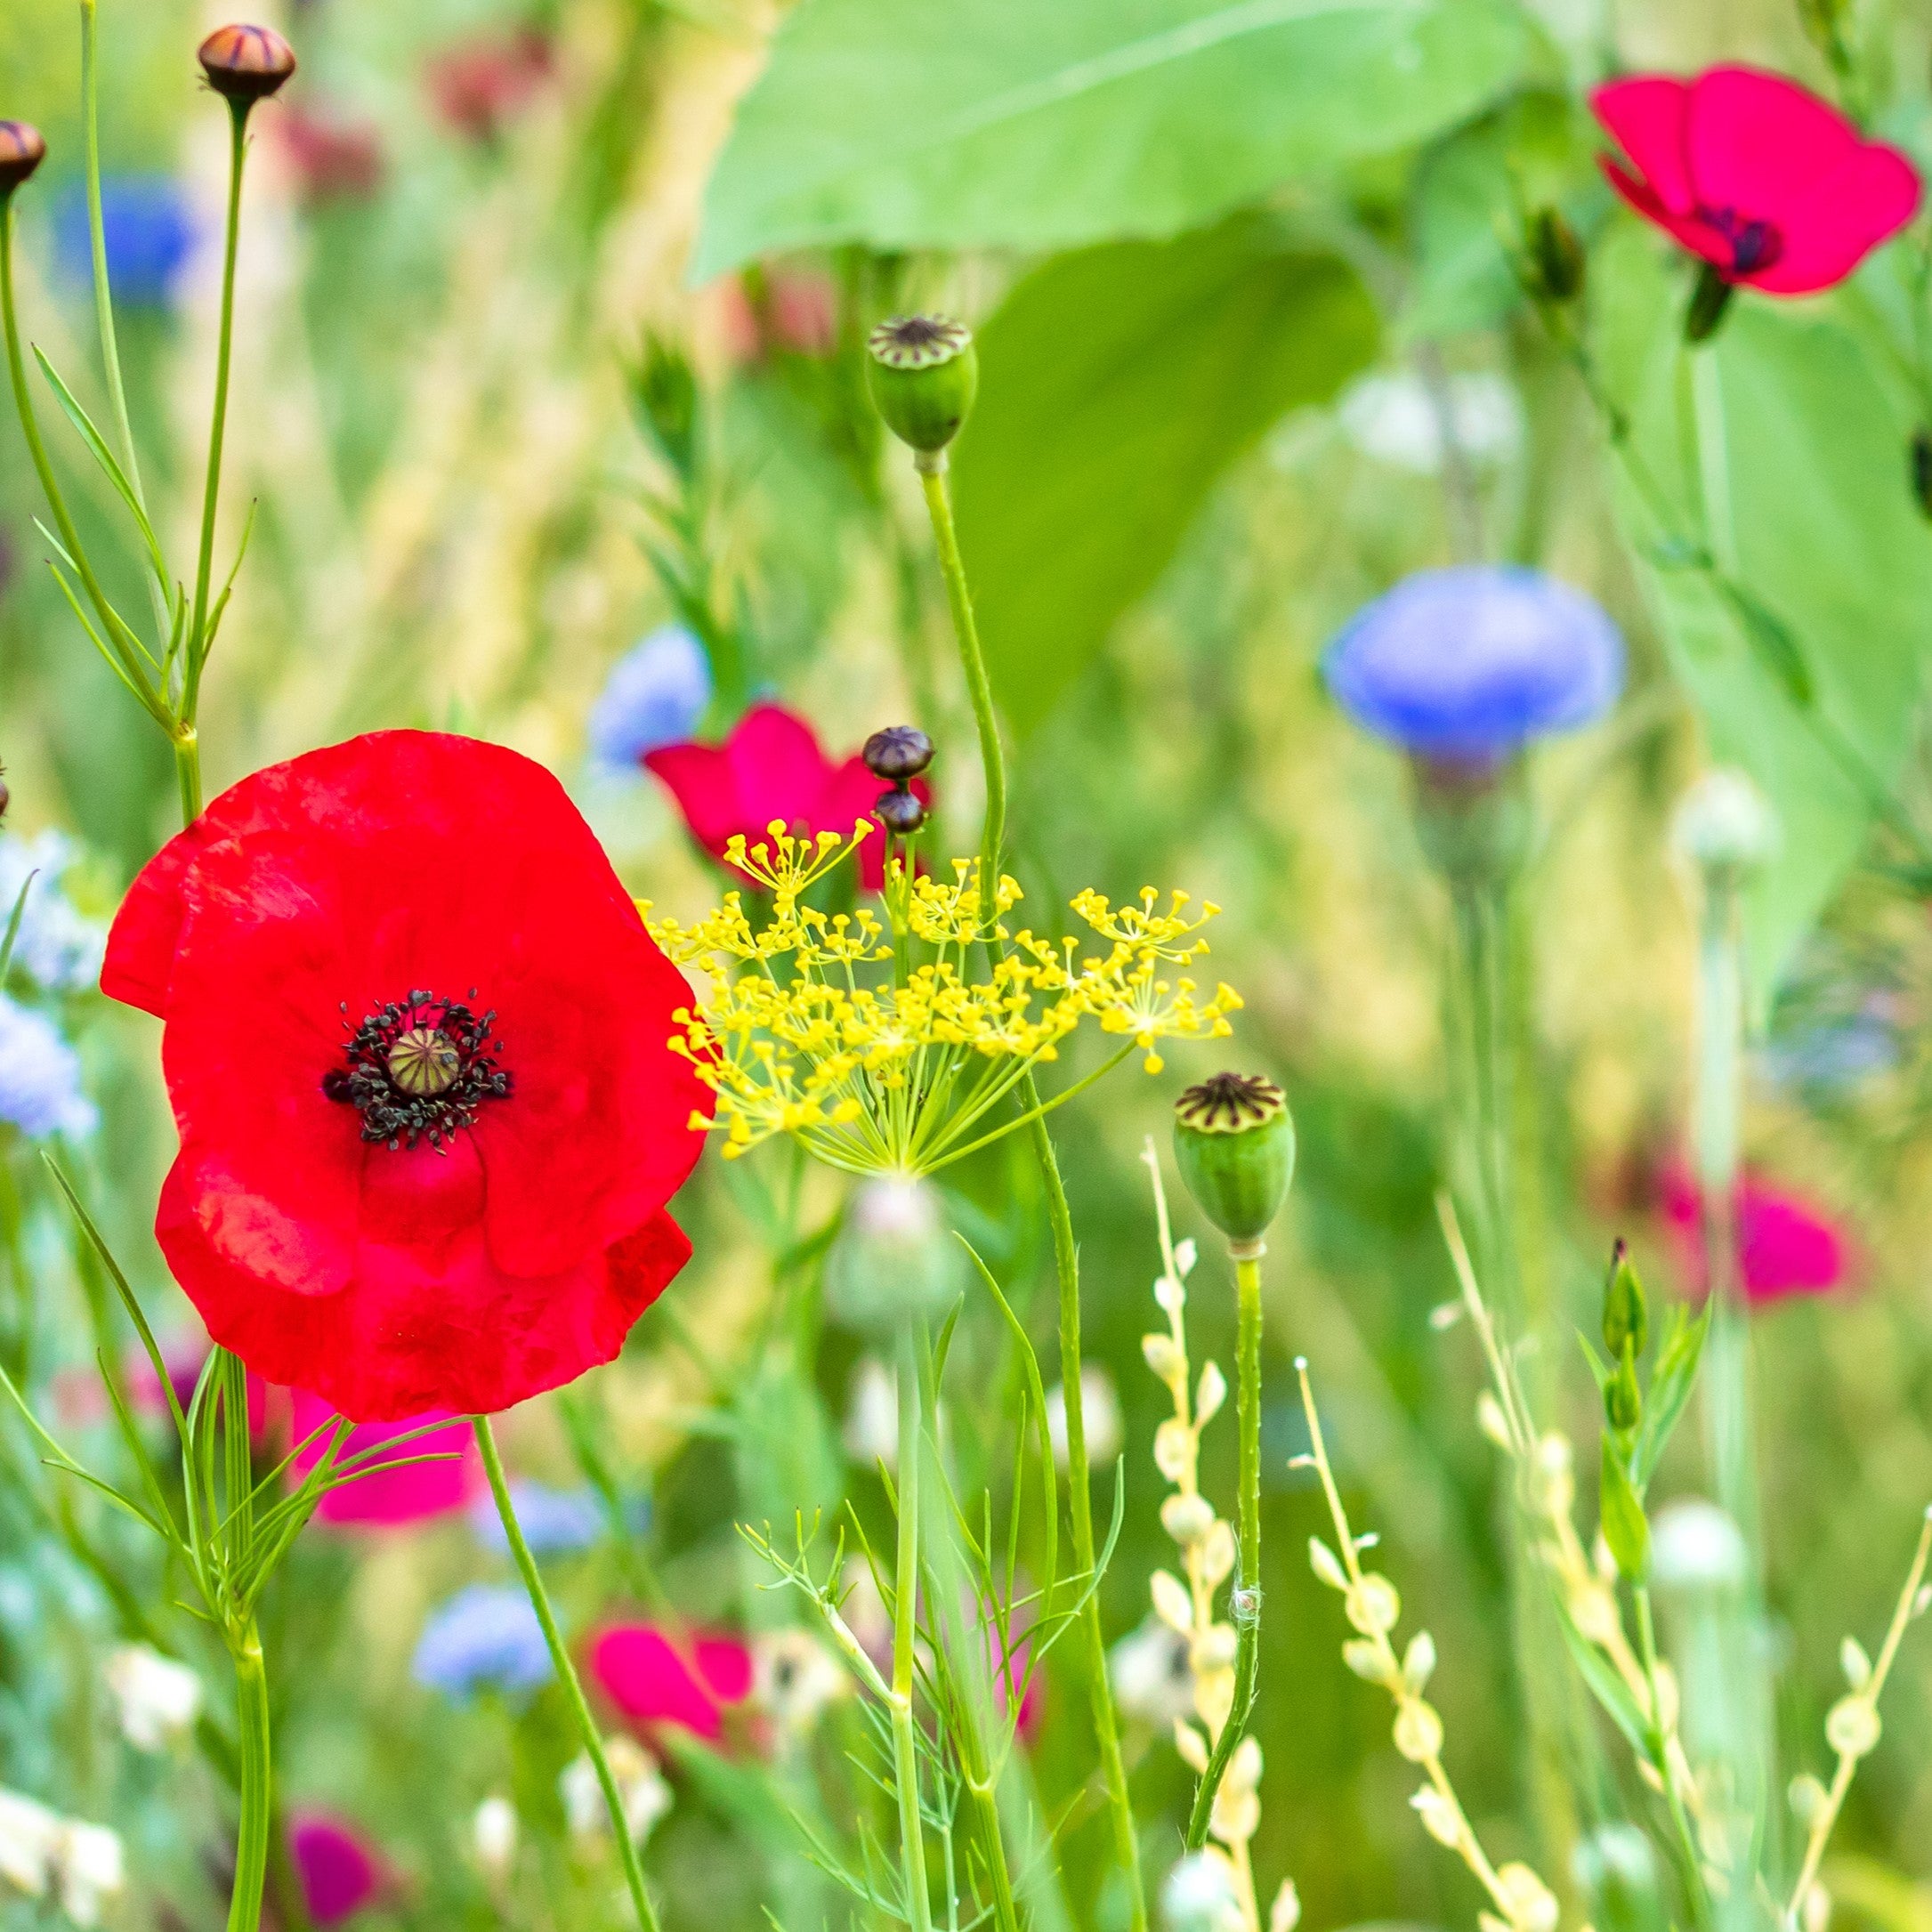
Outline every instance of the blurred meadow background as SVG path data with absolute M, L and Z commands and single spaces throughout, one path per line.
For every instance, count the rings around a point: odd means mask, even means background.
M 701 603 L 742 651 L 739 702 L 763 693 L 808 718 L 840 759 L 883 725 L 916 722 L 939 747 L 932 780 L 951 850 L 975 841 L 981 778 L 914 480 L 866 402 L 861 344 L 878 318 L 919 306 L 958 315 L 980 332 L 983 400 L 956 459 L 962 532 L 1016 772 L 1013 867 L 1042 928 L 1092 884 L 1117 898 L 1170 880 L 1222 906 L 1210 974 L 1247 997 L 1229 1063 L 1265 1068 L 1294 1105 L 1302 1160 L 1266 1273 L 1265 1809 L 1253 1857 L 1266 1892 L 1292 1873 L 1306 1924 L 1465 1923 L 1476 1903 L 1467 1875 L 1417 1828 L 1379 1696 L 1336 1661 L 1340 1620 L 1303 1559 L 1321 1509 L 1290 1363 L 1306 1354 L 1323 1393 L 1332 1449 L 1357 1524 L 1383 1535 L 1383 1559 L 1443 1662 L 1435 1684 L 1461 1792 L 1503 1855 L 1527 1843 L 1496 1455 L 1474 1422 L 1483 1366 L 1467 1330 L 1431 1327 L 1453 1289 L 1435 1195 L 1449 1176 L 1445 893 L 1425 861 L 1403 758 L 1350 723 L 1325 691 L 1319 657 L 1340 625 L 1407 571 L 1474 558 L 1528 562 L 1588 588 L 1628 645 L 1624 694 L 1605 720 L 1533 754 L 1529 775 L 1545 828 L 1512 940 L 1526 987 L 1514 1132 L 1538 1264 L 1564 1313 L 1548 1329 L 1594 1325 L 1605 1255 L 1629 1241 L 1655 1297 L 1693 1295 L 1694 1206 L 1686 1220 L 1698 901 L 1671 814 L 1713 760 L 1743 763 L 1779 808 L 1778 860 L 1754 901 L 1744 1158 L 1774 1205 L 1754 1308 L 1767 1543 L 1790 1739 L 1813 1741 L 1838 1691 L 1838 1645 L 1887 1616 L 1932 1482 L 1932 966 L 1922 881 L 1870 802 L 1832 794 L 1747 690 L 1757 660 L 1673 631 L 1669 591 L 1632 555 L 1600 428 L 1511 265 L 1520 198 L 1560 206 L 1591 245 L 1588 299 L 1606 364 L 1634 372 L 1685 285 L 1602 184 L 1580 92 L 1617 68 L 1692 70 L 1721 57 L 1830 78 L 1804 10 L 1779 0 L 1438 4 L 1407 10 L 1418 36 L 1388 66 L 1303 73 L 1273 110 L 1236 89 L 1163 133 L 1131 101 L 1031 142 L 944 120 L 918 91 L 966 69 L 1024 87 L 1028 46 L 1154 0 L 294 0 L 273 17 L 302 61 L 257 120 L 243 231 L 223 555 L 257 505 L 199 729 L 211 792 L 261 765 L 381 724 L 451 728 L 529 753 L 564 778 L 627 884 L 688 919 L 713 900 L 715 874 L 653 778 L 599 751 L 591 721 L 614 667 Z M 825 1318 L 819 1277 L 843 1204 L 776 1145 L 729 1168 L 707 1160 L 678 1205 L 697 1255 L 618 1363 L 504 1425 L 513 1473 L 590 1517 L 544 1561 L 572 1629 L 661 1614 L 745 1639 L 756 1658 L 798 1614 L 734 1531 L 800 1508 L 884 1519 L 877 1376 L 860 1338 Z M 319 1522 L 303 1536 L 264 1613 L 277 1677 L 279 1767 L 291 1810 L 351 1826 L 382 1869 L 354 1922 L 376 1928 L 615 1924 L 607 1868 L 578 1844 L 557 1780 L 578 1749 L 555 1687 L 438 1679 L 425 1627 L 465 1588 L 510 1579 L 469 1502 L 406 1525 Z M 0 421 L 0 862 L 58 884 L 68 950 L 16 956 L 10 989 L 80 1055 L 84 1100 L 58 1125 L 164 1339 L 194 1337 L 149 1229 L 171 1141 L 151 1027 L 92 990 L 100 933 L 133 873 L 174 829 L 174 777 L 163 745 L 81 635 L 43 566 L 36 491 L 11 410 Z M 1909 441 L 1927 407 L 1902 340 L 1923 247 L 1916 238 L 1795 320 L 1733 318 L 1738 354 L 1799 372 L 1790 413 L 1747 424 L 1763 577 L 1791 590 L 1822 674 L 1870 725 L 1898 812 L 1923 804 L 1915 698 L 1932 633 L 1932 545 L 1910 490 Z M 128 1928 L 216 1924 L 225 1799 L 187 1748 L 138 1750 L 125 1736 L 106 1665 L 125 1618 L 66 1532 L 75 1524 L 166 1593 L 151 1556 L 37 1467 L 12 1418 L 0 1479 L 0 1782 L 120 1832 L 127 1881 L 101 1909 Z M 179 0 L 102 0 L 102 160 L 130 404 L 150 489 L 184 542 L 198 508 L 225 147 L 218 109 L 194 83 L 191 51 L 220 11 Z M 1111 1642 L 1146 1622 L 1150 1572 L 1170 1558 L 1149 1457 L 1168 1402 L 1140 1357 L 1160 1267 L 1144 1137 L 1165 1147 L 1173 1095 L 1220 1050 L 1175 1043 L 1154 1077 L 1127 1070 L 1056 1121 L 1081 1233 L 1090 1368 L 1110 1382 L 1130 1487 L 1101 1601 Z M 837 1707 L 805 1730 L 727 1717 L 715 1751 L 667 1745 L 672 1800 L 650 1840 L 671 1932 L 844 1920 L 747 1769 L 785 1779 L 842 1751 Z M 0 21 L 0 109 L 45 131 L 50 158 L 19 206 L 26 328 L 79 392 L 99 393 L 81 197 L 77 37 L 70 0 L 9 0 Z M 47 1122 L 0 1123 L 0 1337 L 69 1441 L 107 1427 L 93 1387 L 89 1297 L 101 1297 L 36 1156 Z M 1932 1653 L 1908 1645 L 1833 1856 L 1845 1918 L 1918 1932 L 1932 1922 Z M 1031 1750 L 1078 1923 L 1124 1927 L 1084 1798 L 1091 1742 L 1071 1645 L 1046 1673 Z M 1016 1157 L 960 1170 L 955 1213 L 1013 1285 L 1052 1378 L 1053 1294 L 1037 1184 Z M 1861 0 L 1858 83 L 1873 125 L 1932 156 L 1931 13 L 1915 0 Z M 1185 1805 L 1159 1696 L 1126 1690 L 1136 1793 L 1147 1819 Z M 131 601 L 139 562 L 70 439 L 57 457 L 78 519 Z M 1192 1339 L 1233 1362 L 1234 1305 L 1201 1263 Z M 969 1377 L 950 1426 L 963 1443 L 992 1429 L 1006 1391 Z M 1203 1484 L 1230 1513 L 1232 1424 L 1205 1438 Z M 519 1850 L 496 1857 L 478 1807 L 507 1798 Z M 901 116 L 931 116 L 919 153 L 866 142 Z M 1565 1348 L 1553 1371 L 1587 1433 L 1592 1391 Z M 722 691 L 683 728 L 721 737 L 734 712 Z M 675 437 L 680 373 L 695 377 L 695 443 Z M 0 1881 L 0 1925 L 50 1920 Z M 1688 1430 L 1665 1496 L 1702 1483 Z

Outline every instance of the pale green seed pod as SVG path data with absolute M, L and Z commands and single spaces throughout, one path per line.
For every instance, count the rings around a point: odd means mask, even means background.
M 958 433 L 974 403 L 978 380 L 977 357 L 970 331 L 958 322 L 937 317 L 916 315 L 892 319 L 875 328 L 869 336 L 869 384 L 874 402 L 887 426 L 898 439 L 923 455 L 932 455 L 946 448 Z
M 1235 1244 L 1257 1244 L 1281 1210 L 1290 1187 L 1296 1158 L 1296 1135 L 1285 1096 L 1278 1085 L 1263 1077 L 1224 1072 L 1184 1092 L 1176 1103 L 1174 1137 L 1176 1157 L 1183 1179 L 1203 1214 Z

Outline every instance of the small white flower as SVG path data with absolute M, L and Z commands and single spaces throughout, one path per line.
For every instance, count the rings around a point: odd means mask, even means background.
M 1480 466 L 1508 459 L 1522 439 L 1522 408 L 1513 386 L 1497 375 L 1483 372 L 1450 376 L 1436 394 L 1413 372 L 1375 373 L 1356 382 L 1341 399 L 1338 414 L 1344 433 L 1362 453 L 1381 463 L 1418 474 L 1435 474 L 1443 467 L 1446 453 L 1445 408 L 1462 457 Z
M 1653 1521 L 1652 1555 L 1656 1583 L 1661 1588 L 1696 1591 L 1719 1591 L 1742 1586 L 1748 1558 L 1742 1536 L 1733 1518 L 1713 1504 L 1692 1498 L 1665 1506 Z
M 117 1702 L 122 1734 L 137 1750 L 158 1753 L 169 1750 L 188 1734 L 199 1713 L 204 1695 L 200 1680 L 192 1669 L 142 1645 L 118 1646 L 109 1656 L 105 1669 L 106 1682 Z
M 856 1365 L 850 1382 L 843 1435 L 844 1444 L 853 1461 L 866 1467 L 880 1463 L 895 1468 L 898 1456 L 898 1400 L 896 1374 L 876 1357 L 865 1356 Z
M 809 1730 L 827 1706 L 846 1694 L 850 1686 L 845 1672 L 827 1645 L 804 1629 L 790 1629 L 756 1636 L 751 1644 L 754 1663 L 754 1699 L 785 1731 L 801 1733 Z
M 99 1925 L 102 1901 L 118 1895 L 124 1888 L 125 1876 L 123 1847 L 118 1835 L 104 1826 L 69 1820 L 62 1825 L 53 1860 L 62 1911 L 77 1927 L 90 1928 Z
M 1193 1687 L 1187 1637 L 1158 1619 L 1151 1619 L 1114 1645 L 1109 1656 L 1109 1671 L 1118 1707 L 1131 1718 L 1164 1730 L 1192 1710 Z
M 35 1899 L 44 1896 L 50 1882 L 53 1855 L 61 1831 L 61 1821 L 53 1812 L 36 1801 L 11 1791 L 0 1789 L 0 1878 L 18 1890 Z
M 655 1759 L 629 1736 L 619 1735 L 605 1741 L 605 1751 L 618 1790 L 626 1823 L 635 1842 L 643 1843 L 657 1822 L 671 1808 L 672 1795 Z M 594 1766 L 586 1751 L 574 1759 L 560 1775 L 559 1787 L 570 1828 L 578 1838 L 588 1838 L 608 1829 L 609 1811 Z
M 1163 1914 L 1170 1932 L 1241 1932 L 1245 1921 L 1236 1875 L 1225 1855 L 1211 1848 L 1183 1856 L 1170 1871 L 1160 1893 Z
M 1114 1380 L 1104 1366 L 1085 1362 L 1080 1370 L 1080 1388 L 1087 1452 L 1090 1467 L 1100 1467 L 1112 1463 L 1120 1451 L 1124 1439 L 1123 1418 Z M 1049 1435 L 1055 1463 L 1063 1472 L 1067 1468 L 1069 1453 L 1064 1383 L 1056 1383 L 1047 1394 L 1046 1402 Z
M 519 1817 L 510 1799 L 499 1794 L 493 1794 L 481 1800 L 472 1819 L 472 1844 L 476 1861 L 485 1871 L 499 1879 L 507 1873 L 514 1861 L 520 1833 Z M 601 1808 L 602 1796 L 592 1767 L 591 1779 L 592 1790 Z M 579 1760 L 589 1768 L 588 1757 Z M 566 1805 L 568 1810 L 570 1800 L 567 1793 Z

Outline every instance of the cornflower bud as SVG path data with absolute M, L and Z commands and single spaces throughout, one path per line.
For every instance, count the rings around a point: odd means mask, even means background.
M 4 200 L 32 176 L 46 155 L 45 141 L 38 129 L 25 122 L 0 120 L 0 200 Z
M 230 101 L 251 106 L 277 93 L 295 71 L 296 59 L 287 42 L 271 28 L 247 25 L 230 25 L 217 28 L 203 41 L 197 55 L 212 89 Z
M 1628 1341 L 1634 1354 L 1641 1356 L 1648 1340 L 1646 1295 L 1629 1258 L 1626 1244 L 1620 1237 L 1614 1245 L 1604 1297 L 1602 1332 L 1605 1346 L 1613 1361 L 1622 1356 Z
M 1281 1088 L 1265 1077 L 1223 1072 L 1185 1091 L 1176 1103 L 1174 1139 L 1177 1166 L 1200 1211 L 1238 1247 L 1254 1248 L 1281 1209 L 1292 1180 L 1296 1154 L 1294 1125 Z
M 1529 218 L 1530 256 L 1538 292 L 1556 303 L 1572 301 L 1582 293 L 1587 270 L 1587 258 L 1581 242 L 1560 210 L 1548 205 L 1537 208 Z
M 891 319 L 877 327 L 869 336 L 869 384 L 875 405 L 892 433 L 920 454 L 930 456 L 946 448 L 958 432 L 972 408 L 977 392 L 978 365 L 971 333 L 962 324 L 942 318 L 917 315 Z
M 932 762 L 934 748 L 928 735 L 914 727 L 901 724 L 876 732 L 865 741 L 861 755 L 868 770 L 885 781 L 901 786 L 924 772 Z

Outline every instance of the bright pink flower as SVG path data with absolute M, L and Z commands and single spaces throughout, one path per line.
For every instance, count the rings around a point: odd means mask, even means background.
M 647 1729 L 658 1726 L 683 1729 L 709 1742 L 722 1735 L 723 1707 L 743 1702 L 751 1693 L 754 1672 L 752 1653 L 737 1638 L 719 1634 L 695 1634 L 680 1647 L 663 1630 L 652 1625 L 633 1624 L 608 1627 L 592 1640 L 590 1670 L 613 1704 L 635 1725 Z
M 643 763 L 670 788 L 696 841 L 721 860 L 731 837 L 742 834 L 750 846 L 764 841 L 773 820 L 804 837 L 829 830 L 848 837 L 858 821 L 868 820 L 888 786 L 869 772 L 857 753 L 837 764 L 827 756 L 810 723 L 773 703 L 760 703 L 748 711 L 721 746 L 685 742 L 647 752 Z M 859 849 L 861 884 L 875 892 L 883 885 L 886 839 L 875 823 L 874 836 Z M 921 780 L 912 788 L 923 798 L 928 796 Z
M 1611 82 L 1592 95 L 1593 110 L 1633 165 L 1629 169 L 1606 156 L 1602 166 L 1614 189 L 1631 206 L 1714 267 L 1723 279 L 1782 296 L 1815 293 L 1845 279 L 1870 251 L 1909 222 L 1920 201 L 1920 180 L 1910 159 L 1890 145 L 1865 141 L 1855 125 L 1824 101 L 1782 76 L 1739 66 L 1720 66 L 1687 81 L 1658 75 Z
M 320 1811 L 306 1810 L 293 1814 L 289 1826 L 289 1846 L 310 1916 L 318 1926 L 326 1928 L 343 1923 L 372 1902 L 384 1887 L 387 1875 L 379 1855 L 347 1823 Z
M 445 121 L 457 131 L 481 144 L 498 138 L 505 123 L 534 97 L 553 72 L 552 51 L 547 37 L 532 28 L 510 36 L 451 49 L 434 60 L 427 69 L 426 81 L 432 101 Z
M 453 1417 L 448 1426 L 397 1446 L 392 1456 L 373 1457 L 376 1461 L 435 1455 L 454 1459 L 411 1462 L 408 1467 L 359 1475 L 341 1487 L 326 1491 L 315 1511 L 319 1521 L 340 1524 L 400 1526 L 466 1509 L 485 1487 L 481 1457 L 470 1423 Z M 293 1392 L 293 1441 L 302 1444 L 289 1472 L 290 1485 L 299 1484 L 320 1458 L 331 1436 L 326 1427 L 336 1412 L 319 1397 L 300 1390 Z M 336 1465 L 376 1449 L 427 1423 L 441 1420 L 447 1411 L 436 1411 L 392 1423 L 357 1425 L 337 1453 Z
M 1749 1176 L 1740 1184 L 1737 1199 L 1741 1269 L 1747 1299 L 1755 1306 L 1772 1303 L 1794 1295 L 1828 1293 L 1846 1284 L 1852 1272 L 1851 1245 L 1846 1234 L 1819 1210 L 1795 1195 Z M 1684 1273 L 1702 1291 L 1702 1206 L 1698 1188 L 1687 1170 L 1676 1165 L 1662 1176 L 1661 1201 Z
M 368 199 L 379 190 L 384 172 L 384 155 L 379 133 L 373 125 L 344 120 L 291 103 L 272 117 L 271 126 L 304 193 L 312 199 Z
M 727 351 L 735 362 L 754 364 L 774 352 L 824 357 L 837 345 L 837 295 L 830 279 L 821 275 L 771 271 L 755 290 L 741 277 L 720 284 L 719 315 Z

